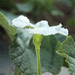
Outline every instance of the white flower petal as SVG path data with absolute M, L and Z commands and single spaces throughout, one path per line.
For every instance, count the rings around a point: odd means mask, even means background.
M 36 29 L 36 27 L 33 29 L 29 28 L 31 29 L 25 29 L 30 33 L 37 34 L 41 34 L 46 36 L 49 35 L 56 35 L 54 34 L 59 33 L 64 35 L 68 35 L 68 30 L 60 27 L 62 27 L 62 25 L 60 24 L 57 26 L 53 26 L 47 27 L 41 26 L 43 27 L 37 27 Z
M 36 27 L 49 27 L 48 22 L 45 20 L 43 20 L 35 24 Z
M 17 18 L 12 20 L 12 25 L 19 27 L 31 26 L 31 24 L 28 18 L 22 15 L 18 17 Z
M 57 33 L 63 34 L 64 35 L 68 35 L 68 30 L 64 28 L 61 28 L 62 26 L 61 22 L 56 28 Z

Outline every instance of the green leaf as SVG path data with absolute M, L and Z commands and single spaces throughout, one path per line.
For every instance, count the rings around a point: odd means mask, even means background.
M 50 68 L 46 70 L 49 71 L 53 73 L 54 75 L 59 73 L 62 65 L 63 65 L 63 58 L 56 53 L 56 49 L 57 51 L 61 45 L 61 43 L 59 43 L 59 42 L 54 35 L 50 35 L 52 36 L 45 36 L 42 41 L 41 48 L 42 49 L 48 52 L 46 54 L 44 51 L 44 55 L 42 51 L 41 53 L 42 53 L 41 57 L 43 58 L 42 61 L 45 67 L 46 68 Z M 49 56 L 46 55 L 49 54 Z M 48 64 L 49 65 L 46 64 L 47 62 Z M 47 39 L 48 39 L 48 40 L 47 41 Z M 47 60 L 47 61 L 46 62 L 46 60 Z
M 0 23 L 1 27 L 3 27 L 8 35 L 12 41 L 14 40 L 14 36 L 17 32 L 17 30 L 12 26 L 8 25 L 6 18 L 4 17 L 2 13 L 0 13 Z
M 70 75 L 75 75 L 75 43 L 72 37 L 70 36 L 68 36 L 66 40 L 62 43 L 62 45 L 58 51 L 57 52 L 58 54 L 66 58 L 66 61 L 69 65 L 69 69 Z
M 67 36 L 60 34 L 55 34 L 56 37 L 58 41 L 62 43 L 64 41 L 66 41 L 64 40 L 68 37 Z
M 63 64 L 63 58 L 56 53 L 56 49 L 57 51 L 61 45 L 61 43 L 59 43 L 59 42 L 54 35 L 50 35 L 52 36 L 44 36 L 41 43 L 40 50 L 41 66 L 41 71 L 42 73 L 46 72 L 50 72 L 54 74 L 58 74 L 60 71 L 61 67 Z M 34 40 L 31 40 L 30 45 L 29 45 L 31 49 L 32 47 L 32 50 L 35 50 L 35 48 L 32 41 Z
M 37 61 L 35 49 L 34 45 L 32 44 L 33 42 L 30 44 L 32 45 L 30 48 L 29 46 L 29 49 L 26 48 L 23 42 L 20 37 L 15 36 L 15 40 L 13 42 L 10 46 L 9 49 L 9 53 L 12 61 L 24 75 L 37 75 Z M 47 72 L 48 71 L 54 74 L 58 74 L 60 71 L 60 69 L 63 63 L 63 58 L 56 53 L 55 51 L 58 50 L 61 44 L 58 42 L 55 36 L 46 36 L 45 38 L 44 36 L 42 41 L 40 53 L 41 59 L 41 73 Z M 33 48 L 32 50 L 32 46 L 33 46 Z
M 15 39 L 11 45 L 10 45 L 9 49 L 9 53 L 12 61 L 18 68 L 23 74 L 24 72 L 24 75 L 35 75 L 37 72 L 37 66 L 36 62 L 37 62 L 35 53 L 35 49 L 34 52 L 30 49 L 26 49 L 23 42 L 19 37 L 15 37 Z
M 55 34 L 55 35 L 58 40 L 58 41 L 62 43 L 64 41 L 66 41 L 64 40 L 68 37 L 67 36 L 60 34 Z M 65 63 L 65 58 L 63 58 L 63 66 L 68 67 L 68 65 L 66 61 Z

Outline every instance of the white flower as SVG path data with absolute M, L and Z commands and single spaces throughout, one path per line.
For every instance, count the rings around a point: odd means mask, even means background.
M 15 19 L 12 20 L 12 25 L 19 27 L 23 27 L 22 28 L 26 26 L 32 26 L 32 25 L 27 17 L 26 17 L 22 15 L 21 15 Z
M 68 30 L 63 28 L 60 27 L 62 27 L 61 23 L 57 26 L 49 26 L 47 21 L 41 21 L 37 23 L 36 22 L 34 29 L 28 28 L 30 29 L 25 29 L 30 33 L 37 34 L 41 34 L 46 36 L 49 35 L 53 35 L 57 33 L 63 34 L 64 35 L 68 35 Z
M 35 28 L 33 28 L 25 29 L 30 33 L 37 34 L 41 34 L 46 36 L 49 35 L 53 35 L 57 33 L 63 34 L 64 35 L 68 35 L 68 30 L 64 28 L 62 28 L 62 24 L 61 23 L 57 26 L 49 26 L 47 21 L 45 20 L 43 20 L 39 22 L 34 25 L 31 23 L 30 22 L 28 18 L 22 15 L 21 16 L 17 17 L 19 18 L 13 19 L 12 24 L 13 25 L 15 26 L 24 28 L 26 26 L 30 26 Z

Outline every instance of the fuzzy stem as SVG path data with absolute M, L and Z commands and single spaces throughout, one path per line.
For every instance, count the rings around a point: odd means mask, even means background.
M 21 75 L 21 73 L 16 66 L 15 71 L 15 75 Z
M 35 34 L 34 37 L 33 41 L 35 46 L 37 59 L 37 71 L 38 69 L 37 73 L 38 71 L 37 75 L 41 75 L 41 70 L 40 57 L 40 48 L 42 37 L 43 36 L 39 34 Z
M 38 74 L 36 75 L 41 75 L 41 69 L 40 58 L 40 49 L 36 49 L 37 60 L 37 64 Z

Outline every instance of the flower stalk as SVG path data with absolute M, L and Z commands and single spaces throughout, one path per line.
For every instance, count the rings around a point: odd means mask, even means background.
M 37 73 L 38 71 L 37 75 L 41 75 L 41 68 L 40 57 L 40 49 L 36 49 L 37 61 L 37 70 L 38 68 Z
M 15 71 L 15 75 L 21 75 L 21 73 L 16 66 Z
M 41 75 L 41 68 L 40 55 L 40 48 L 42 36 L 43 35 L 37 34 L 34 35 L 34 40 L 33 40 L 35 47 L 37 58 L 37 75 Z

